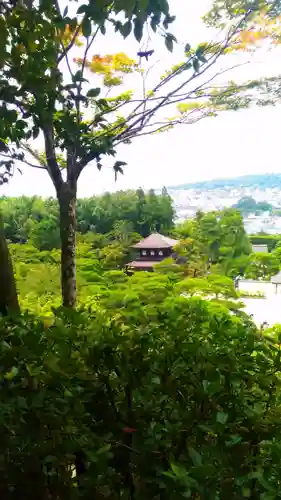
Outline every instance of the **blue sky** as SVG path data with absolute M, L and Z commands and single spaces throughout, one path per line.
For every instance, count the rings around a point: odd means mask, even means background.
M 113 159 L 105 160 L 104 168 L 100 173 L 94 165 L 87 167 L 82 174 L 78 183 L 78 196 L 89 196 L 102 192 L 141 186 L 145 188 L 158 187 L 221 177 L 230 177 L 253 173 L 281 172 L 279 147 L 280 137 L 279 128 L 281 107 L 273 108 L 255 108 L 245 111 L 223 113 L 215 118 L 209 118 L 195 124 L 181 126 L 165 134 L 141 137 L 133 141 L 131 145 L 120 146 L 117 151 L 117 159 L 128 162 L 123 175 L 115 182 L 111 167 Z M 157 71 L 164 69 L 181 60 L 184 45 L 187 41 L 193 45 L 210 38 L 210 34 L 200 19 L 210 5 L 210 0 L 170 0 L 171 10 L 178 17 L 171 30 L 176 34 L 180 43 L 172 55 L 166 53 L 162 39 L 152 41 L 156 60 L 160 60 Z M 35 169 L 23 168 L 23 175 L 16 174 L 9 184 L 1 188 L 1 192 L 8 195 L 35 194 L 43 196 L 55 195 L 54 189 L 47 173 Z M 269 53 L 262 52 L 255 56 L 251 64 L 236 71 L 233 76 L 238 79 L 254 78 L 262 74 L 269 75 L 278 73 L 281 53 L 277 50 Z M 120 36 L 110 34 L 98 41 L 97 45 L 94 49 L 95 53 L 108 53 L 123 51 L 134 58 L 139 47 L 133 39 L 123 41 Z M 246 56 L 240 55 L 237 62 L 243 61 Z M 133 82 L 134 86 L 139 86 L 139 80 Z M 151 83 L 156 79 L 157 75 L 153 74 Z

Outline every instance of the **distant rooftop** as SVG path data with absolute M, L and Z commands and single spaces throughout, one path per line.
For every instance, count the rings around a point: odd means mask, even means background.
M 152 233 L 152 234 L 142 240 L 135 245 L 134 244 L 133 248 L 140 249 L 150 249 L 161 248 L 159 249 L 167 248 L 171 248 L 175 246 L 178 242 L 179 241 L 165 236 L 158 233 Z

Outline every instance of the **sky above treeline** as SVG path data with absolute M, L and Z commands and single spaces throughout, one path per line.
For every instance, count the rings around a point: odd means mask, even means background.
M 116 158 L 128 163 L 115 183 L 112 168 L 113 158 L 106 158 L 103 162 L 104 168 L 99 172 L 94 164 L 87 167 L 83 172 L 78 182 L 78 196 L 86 197 L 106 191 L 142 187 L 146 189 L 217 178 L 272 172 L 281 172 L 279 145 L 280 140 L 279 125 L 281 106 L 273 108 L 253 108 L 242 111 L 221 113 L 218 117 L 205 119 L 195 124 L 179 126 L 167 133 L 137 138 L 129 145 L 118 146 Z M 184 46 L 187 41 L 193 46 L 213 36 L 201 20 L 201 16 L 207 11 L 211 4 L 210 0 L 171 0 L 171 13 L 178 16 L 171 30 L 177 37 L 179 41 L 172 55 L 166 53 L 163 38 L 147 42 L 155 51 L 156 68 L 161 71 L 182 60 Z M 16 172 L 9 184 L 0 188 L 1 194 L 16 196 L 23 194 L 29 195 L 54 196 L 55 192 L 47 173 L 43 171 L 21 166 L 22 174 Z M 228 75 L 225 81 L 234 77 L 240 80 L 278 74 L 280 62 L 280 49 L 269 52 L 264 51 L 253 57 L 252 63 L 241 67 Z M 125 52 L 134 59 L 140 46 L 131 38 L 126 41 L 112 33 L 101 38 L 94 49 L 94 53 Z M 141 84 L 136 76 L 130 83 L 135 87 Z M 245 62 L 245 55 L 238 55 L 236 62 Z M 154 76 L 152 71 L 152 86 Z

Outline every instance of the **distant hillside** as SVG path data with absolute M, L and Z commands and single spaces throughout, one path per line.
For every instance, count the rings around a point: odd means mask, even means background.
M 270 174 L 253 175 L 249 175 L 228 179 L 214 179 L 214 180 L 183 184 L 169 187 L 170 190 L 202 189 L 207 190 L 213 189 L 231 187 L 229 188 L 248 187 L 257 187 L 261 189 L 272 188 L 276 187 L 281 189 L 281 174 L 270 173 Z

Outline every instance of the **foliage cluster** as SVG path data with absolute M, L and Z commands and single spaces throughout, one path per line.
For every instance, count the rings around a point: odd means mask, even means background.
M 108 234 L 108 237 L 125 240 L 128 233 L 137 233 L 144 237 L 153 232 L 158 231 L 165 234 L 173 228 L 174 212 L 172 201 L 164 187 L 161 194 L 157 195 L 151 190 L 145 194 L 141 188 L 136 191 L 120 191 L 116 193 L 110 193 L 85 199 L 77 199 L 77 229 L 80 234 L 91 233 Z M 18 198 L 9 198 L 1 197 L 0 202 L 0 208 L 3 214 L 5 235 L 7 239 L 14 243 L 24 243 L 28 241 L 39 250 L 49 250 L 60 247 L 59 216 L 58 201 L 52 198 L 43 199 L 39 197 L 29 197 L 23 196 Z
M 1 391 L 4 404 L 0 405 L 1 451 L 1 496 L 7 500 L 48 498 L 52 499 L 105 498 L 163 499 L 200 498 L 205 500 L 245 497 L 278 498 L 280 491 L 280 336 L 272 334 L 271 343 L 258 335 L 254 326 L 246 317 L 231 316 L 224 306 L 196 298 L 186 299 L 171 291 L 168 279 L 160 280 L 151 274 L 145 289 L 131 285 L 131 292 L 126 294 L 116 288 L 98 308 L 94 304 L 79 312 L 60 310 L 50 323 L 27 315 L 17 319 L 1 319 L 0 359 L 2 370 Z
M 258 214 L 262 212 L 270 212 L 273 210 L 273 206 L 269 203 L 265 201 L 257 202 L 253 197 L 249 196 L 245 196 L 238 200 L 238 202 L 232 207 L 236 209 L 237 209 L 243 213 L 244 214 L 248 214 L 253 213 Z
M 243 224 L 243 220 L 240 213 L 233 209 L 227 209 L 219 212 L 212 212 L 206 213 L 198 212 L 194 219 L 185 221 L 184 223 L 176 227 L 176 233 L 183 241 L 183 245 L 186 250 L 190 246 L 193 250 L 193 256 L 191 251 L 185 253 L 189 261 L 195 260 L 200 263 L 200 270 L 197 274 L 205 274 L 207 269 L 212 271 L 234 277 L 241 274 L 247 260 L 247 256 L 251 253 L 251 246 Z

